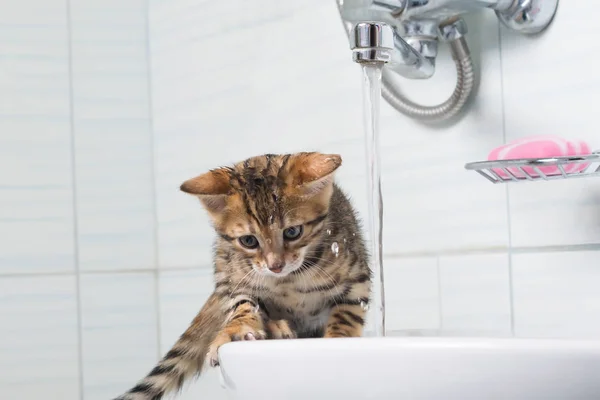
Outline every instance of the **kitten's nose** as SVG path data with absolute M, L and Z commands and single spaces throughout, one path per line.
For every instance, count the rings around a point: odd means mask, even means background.
M 266 254 L 266 263 L 268 267 L 269 270 L 275 273 L 280 273 L 283 269 L 285 265 L 285 261 L 282 255 L 278 254 L 274 252 L 270 252 Z
M 285 265 L 284 261 L 278 260 L 268 265 L 269 270 L 275 273 L 280 273 Z

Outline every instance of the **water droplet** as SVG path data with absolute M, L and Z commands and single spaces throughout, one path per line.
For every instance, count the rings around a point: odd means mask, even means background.
M 369 309 L 369 304 L 363 301 L 361 301 L 360 304 L 361 308 L 365 311 L 368 311 Z
M 271 224 L 272 224 L 274 219 L 273 215 L 270 215 L 268 219 L 268 223 Z
M 331 235 L 332 231 L 329 229 L 326 230 L 326 231 L 328 235 Z
M 343 242 L 346 243 L 347 241 L 346 237 L 345 239 L 344 237 Z
M 351 235 L 354 237 L 357 235 L 354 233 Z
M 334 253 L 335 256 L 338 257 L 339 251 L 339 246 L 337 242 L 333 242 L 331 246 L 331 250 L 333 254 Z

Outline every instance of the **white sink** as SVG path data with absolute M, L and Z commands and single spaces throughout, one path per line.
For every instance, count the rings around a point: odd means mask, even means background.
M 600 341 L 439 338 L 390 338 L 321 339 L 279 340 L 231 343 L 222 347 L 219 354 L 223 384 L 232 400 L 274 399 L 285 400 L 355 399 L 482 400 L 496 399 L 519 400 L 553 399 L 578 400 L 600 399 Z

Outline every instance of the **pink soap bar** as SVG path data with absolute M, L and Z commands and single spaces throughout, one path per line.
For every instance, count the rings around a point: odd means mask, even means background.
M 582 141 L 570 141 L 554 136 L 538 136 L 534 137 L 522 138 L 492 150 L 488 156 L 488 160 L 508 160 L 534 158 L 549 158 L 563 156 L 570 156 L 587 155 L 591 153 L 589 145 Z M 590 164 L 567 164 L 562 166 L 566 173 L 577 173 L 586 169 Z M 544 166 L 538 167 L 541 172 L 549 176 L 562 174 L 560 170 L 557 166 Z M 493 168 L 494 172 L 504 179 L 508 179 L 509 175 L 499 168 Z M 523 171 L 536 178 L 538 175 L 532 167 L 522 167 Z M 524 177 L 517 167 L 511 167 L 507 170 L 517 177 Z

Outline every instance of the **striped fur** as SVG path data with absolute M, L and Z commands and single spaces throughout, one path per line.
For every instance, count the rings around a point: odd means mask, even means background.
M 354 337 L 362 335 L 371 284 L 371 274 L 366 251 L 355 212 L 346 196 L 333 182 L 334 171 L 342 164 L 340 156 L 315 153 L 299 153 L 284 155 L 267 155 L 251 158 L 231 167 L 216 169 L 185 182 L 180 189 L 198 197 L 210 216 L 217 235 L 214 254 L 215 276 L 215 290 L 206 304 L 174 346 L 144 379 L 117 400 L 158 400 L 169 393 L 179 390 L 186 381 L 201 372 L 205 359 L 213 366 L 218 365 L 218 350 L 223 344 L 238 340 L 285 339 L 312 337 Z

